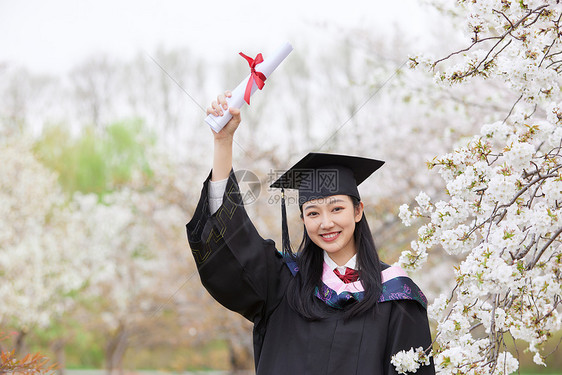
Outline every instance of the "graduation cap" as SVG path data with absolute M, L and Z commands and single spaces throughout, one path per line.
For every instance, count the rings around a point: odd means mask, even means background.
M 282 235 L 283 253 L 291 255 L 291 251 L 286 214 L 286 208 L 284 194 L 284 189 L 297 189 L 299 194 L 299 207 L 310 200 L 319 199 L 335 195 L 348 195 L 360 199 L 357 186 L 383 165 L 384 161 L 348 155 L 317 153 L 309 153 L 269 186 L 273 188 L 280 188 L 282 192 Z

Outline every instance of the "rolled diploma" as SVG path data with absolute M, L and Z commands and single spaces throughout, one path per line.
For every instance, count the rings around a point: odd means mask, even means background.
M 290 43 L 286 43 L 277 49 L 275 53 L 256 66 L 256 71 L 263 73 L 267 79 L 271 73 L 272 73 L 289 54 L 293 49 Z M 232 96 L 226 99 L 229 107 L 240 108 L 245 104 L 244 97 L 247 84 L 251 74 L 249 74 L 236 88 L 232 90 Z M 216 116 L 209 114 L 204 121 L 217 133 L 221 130 L 232 117 L 229 111 L 224 111 L 222 116 Z M 256 91 L 257 85 L 254 80 L 251 90 L 251 96 Z

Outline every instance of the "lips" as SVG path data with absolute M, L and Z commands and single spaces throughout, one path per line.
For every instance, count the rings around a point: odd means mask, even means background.
M 320 237 L 326 242 L 331 242 L 337 239 L 339 236 L 341 232 L 329 232 L 331 233 L 321 234 Z

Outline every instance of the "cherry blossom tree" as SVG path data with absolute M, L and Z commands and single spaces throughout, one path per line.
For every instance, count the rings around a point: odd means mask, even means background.
M 402 255 L 399 262 L 405 269 L 418 269 L 438 247 L 462 260 L 454 268 L 455 277 L 449 290 L 445 290 L 429 307 L 429 316 L 438 323 L 433 353 L 438 371 L 443 374 L 507 374 L 515 372 L 519 366 L 516 351 L 507 347 L 512 340 L 526 343 L 535 363 L 545 365 L 543 347 L 562 326 L 561 299 L 562 225 L 562 119 L 560 79 L 562 45 L 560 23 L 562 15 L 562 3 L 539 0 L 510 1 L 478 0 L 437 4 L 463 26 L 470 43 L 439 60 L 412 56 L 411 65 L 433 69 L 436 82 L 443 87 L 460 85 L 476 80 L 490 81 L 515 94 L 510 110 L 483 124 L 478 134 L 461 142 L 450 152 L 434 158 L 429 164 L 430 168 L 437 168 L 446 186 L 447 198 L 434 201 L 425 193 L 420 193 L 413 208 L 403 205 L 399 214 L 405 225 L 426 222 L 418 228 L 418 238 Z M 429 348 L 413 348 L 395 355 L 393 362 L 400 373 L 415 372 L 426 358 Z
M 84 258 L 73 250 L 79 248 L 82 235 L 79 223 L 73 220 L 72 213 L 66 208 L 64 196 L 57 182 L 57 176 L 40 163 L 34 156 L 31 150 L 31 141 L 24 137 L 8 136 L 0 142 L 0 163 L 2 167 L 0 182 L 0 288 L 0 323 L 17 328 L 19 332 L 18 343 L 16 352 L 20 350 L 26 333 L 35 326 L 44 327 L 54 318 L 63 314 L 73 303 L 72 293 L 81 289 L 86 281 L 82 267 Z
M 167 260 L 167 250 L 158 246 L 159 229 L 174 218 L 180 221 L 177 210 L 160 208 L 149 194 L 143 194 L 130 190 L 123 190 L 104 197 L 100 205 L 96 196 L 91 195 L 75 198 L 81 212 L 88 212 L 88 235 L 89 245 L 82 250 L 96 256 L 91 265 L 93 270 L 88 287 L 84 292 L 84 297 L 96 301 L 95 306 L 87 315 L 89 322 L 83 322 L 106 334 L 106 367 L 109 373 L 122 371 L 123 359 L 133 333 L 143 321 L 154 317 L 153 312 L 167 296 L 161 292 L 163 283 L 169 280 L 170 266 Z

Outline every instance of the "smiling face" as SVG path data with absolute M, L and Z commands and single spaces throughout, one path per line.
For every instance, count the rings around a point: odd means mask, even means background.
M 360 221 L 363 214 L 363 205 L 362 201 L 358 207 L 354 207 L 353 203 L 350 197 L 346 195 L 335 195 L 324 198 L 312 200 L 304 203 L 302 207 L 303 211 L 303 221 L 308 235 L 313 242 L 329 254 L 330 257 L 339 265 L 344 265 L 356 252 L 354 236 L 355 224 Z

